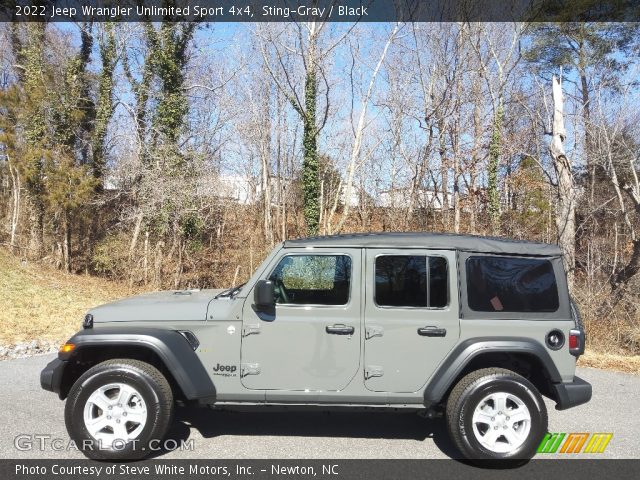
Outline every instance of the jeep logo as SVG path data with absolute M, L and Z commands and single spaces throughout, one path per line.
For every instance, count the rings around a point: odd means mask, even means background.
M 214 372 L 223 372 L 232 373 L 236 372 L 237 368 L 235 365 L 222 365 L 218 363 L 213 369 Z

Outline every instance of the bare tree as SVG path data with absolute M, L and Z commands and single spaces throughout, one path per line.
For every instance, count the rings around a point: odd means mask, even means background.
M 564 255 L 564 263 L 570 287 L 573 286 L 575 263 L 575 229 L 576 191 L 573 178 L 571 163 L 566 154 L 563 144 L 566 138 L 566 133 L 564 125 L 564 106 L 562 90 L 562 86 L 558 78 L 554 74 L 552 81 L 553 114 L 552 129 L 552 138 L 549 148 L 557 178 L 558 209 L 556 219 L 558 239 Z
M 326 125 L 330 110 L 330 86 L 325 66 L 331 54 L 351 31 L 352 26 L 335 38 L 323 40 L 324 32 L 328 29 L 327 22 L 312 21 L 304 23 L 295 23 L 293 32 L 286 31 L 288 26 L 275 28 L 261 28 L 257 30 L 264 62 L 277 87 L 300 117 L 303 129 L 303 151 L 302 184 L 304 203 L 304 216 L 308 234 L 317 234 L 319 230 L 321 209 L 320 200 L 320 192 L 318 136 Z
M 614 266 L 609 282 L 614 292 L 613 303 L 617 303 L 625 292 L 625 288 L 640 271 L 640 240 L 637 233 L 637 226 L 640 219 L 640 141 L 635 134 L 635 127 L 640 116 L 628 85 L 619 92 L 621 101 L 619 106 L 613 107 L 609 104 L 610 97 L 603 88 L 597 89 L 592 98 L 592 126 L 593 130 L 590 134 L 593 150 L 590 154 L 601 160 L 598 166 L 605 174 L 613 190 L 630 248 L 630 254 L 626 262 L 616 246 Z M 619 234 L 616 223 L 616 245 Z M 620 248 L 623 252 L 627 248 Z M 588 166 L 593 169 L 593 165 Z
M 499 229 L 501 208 L 499 187 L 498 183 L 499 177 L 498 168 L 499 168 L 503 138 L 503 128 L 506 90 L 518 64 L 521 60 L 520 43 L 523 25 L 515 23 L 505 30 L 503 24 L 480 25 L 477 34 L 481 35 L 481 42 L 469 42 L 474 47 L 479 60 L 481 77 L 485 80 L 492 104 L 493 116 L 491 139 L 489 149 L 489 157 L 487 190 L 489 215 L 493 234 L 497 234 Z
M 337 224 L 334 229 L 333 220 L 339 199 L 336 197 L 328 222 L 328 234 L 341 232 L 349 215 L 352 199 L 354 175 L 361 155 L 364 134 L 367 126 L 367 111 L 372 98 L 373 92 L 378 75 L 382 67 L 389 48 L 392 44 L 402 25 L 398 22 L 394 26 L 387 39 L 376 65 L 371 74 L 366 92 L 361 100 L 359 107 L 360 111 L 358 118 L 357 125 L 352 127 L 354 137 L 347 172 L 346 186 L 344 189 L 344 208 L 341 216 Z

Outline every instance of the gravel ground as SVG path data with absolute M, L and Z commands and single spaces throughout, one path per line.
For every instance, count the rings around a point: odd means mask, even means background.
M 55 353 L 63 342 L 44 340 L 32 340 L 34 341 L 4 345 L 0 344 L 0 360 L 22 358 L 49 353 Z

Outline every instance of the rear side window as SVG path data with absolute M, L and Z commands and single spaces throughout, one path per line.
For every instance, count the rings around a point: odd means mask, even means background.
M 375 261 L 375 301 L 378 306 L 391 307 L 408 307 L 441 308 L 446 307 L 448 303 L 448 282 L 447 263 L 444 257 L 429 257 L 422 255 L 383 255 L 377 257 Z
M 539 259 L 510 257 L 477 256 L 468 258 L 466 265 L 468 304 L 472 310 L 482 312 L 556 312 L 559 307 L 558 290 L 552 264 L 549 260 Z

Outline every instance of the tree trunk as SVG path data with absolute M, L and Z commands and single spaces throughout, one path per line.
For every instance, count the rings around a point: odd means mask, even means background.
M 279 233 L 281 241 L 285 241 L 286 211 L 283 176 L 283 161 L 282 157 L 283 153 L 282 142 L 282 132 L 285 127 L 283 126 L 279 117 L 276 133 L 276 188 L 276 197 L 275 202 L 277 206 L 275 224 L 274 228 L 279 228 L 280 232 Z M 282 100 L 279 90 L 276 90 L 276 100 L 275 98 L 277 112 L 283 109 Z
M 265 239 L 269 247 L 273 247 L 274 241 L 273 222 L 271 208 L 272 201 L 271 196 L 271 139 L 270 84 L 262 92 L 262 108 L 263 122 L 261 126 L 260 146 L 261 168 L 263 199 L 263 226 Z M 265 80 L 268 79 L 268 72 L 264 76 Z
M 438 122 L 439 138 L 439 154 L 441 163 L 440 167 L 441 177 L 442 201 L 441 204 L 442 222 L 445 230 L 450 230 L 449 193 L 449 162 L 446 153 L 446 137 L 444 120 L 441 116 Z M 437 188 L 436 190 L 436 201 L 437 199 Z
M 70 273 L 71 269 L 71 228 L 69 214 L 66 210 L 63 214 L 63 242 L 62 246 L 63 260 L 63 268 L 66 273 Z
M 114 72 L 117 61 L 116 41 L 113 23 L 107 22 L 104 26 L 104 36 L 99 46 L 102 68 L 99 78 L 97 102 L 95 106 L 95 120 L 91 136 L 92 172 L 96 182 L 94 194 L 94 199 L 96 206 L 92 213 L 90 223 L 90 230 L 87 247 L 90 259 L 93 255 L 96 241 L 99 239 L 100 219 L 101 210 L 98 205 L 100 197 L 104 189 L 104 178 L 106 162 L 105 155 L 105 142 L 108 126 L 113 114 L 113 102 Z
M 502 99 L 500 99 L 495 113 L 491 141 L 489 149 L 488 184 L 487 188 L 488 202 L 488 208 L 492 235 L 498 235 L 500 228 L 500 194 L 498 186 L 498 170 L 501 151 L 503 111 Z
M 474 134 L 474 141 L 472 153 L 472 163 L 469 174 L 469 194 L 471 199 L 469 225 L 469 230 L 471 234 L 475 234 L 477 221 L 478 209 L 478 205 L 477 174 L 477 167 L 480 161 L 481 154 L 480 154 L 482 143 L 482 135 L 481 102 L 482 102 L 481 89 L 478 82 L 474 82 L 473 92 L 474 104 L 473 118 Z
M 369 104 L 378 74 L 382 66 L 389 48 L 399 30 L 400 24 L 397 22 L 386 43 L 382 53 L 371 76 L 366 94 L 361 103 L 361 108 L 357 126 L 354 133 L 354 141 L 351 153 L 346 184 L 345 187 L 344 209 L 341 217 L 335 229 L 335 233 L 340 233 L 348 217 L 351 205 L 351 200 L 353 188 L 353 181 L 357 163 L 360 157 L 365 127 L 366 116 Z M 333 211 L 328 221 L 329 233 L 333 233 L 332 224 Z
M 319 197 L 319 165 L 317 147 L 317 124 L 316 117 L 317 95 L 317 73 L 318 68 L 317 49 L 317 28 L 314 21 L 310 28 L 305 85 L 305 108 L 303 114 L 303 141 L 304 153 L 302 178 L 303 182 L 304 213 L 307 235 L 318 235 L 320 210 Z
M 266 155 L 262 155 L 262 178 L 263 200 L 263 227 L 266 241 L 269 246 L 273 246 L 274 242 L 273 222 L 271 208 L 271 184 L 269 170 L 269 166 Z
M 324 189 L 325 185 L 325 181 L 323 178 L 320 182 L 320 194 L 319 199 L 320 208 L 319 225 L 321 226 L 321 230 L 324 234 L 328 231 L 327 218 L 325 206 Z
M 10 224 L 10 246 L 13 251 L 17 246 L 17 229 L 19 221 L 20 211 L 20 202 L 21 186 L 19 173 L 9 162 L 9 168 L 12 184 L 12 199 L 13 203 L 12 208 Z
M 148 284 L 148 266 L 149 246 L 149 230 L 145 231 L 144 248 L 143 271 L 144 286 Z
M 157 288 L 161 288 L 162 284 L 162 272 L 163 256 L 163 252 L 164 242 L 160 240 L 156 244 L 154 264 L 154 286 Z
M 453 151 L 453 199 L 454 219 L 454 223 L 453 227 L 454 233 L 460 233 L 460 221 L 461 211 L 460 207 L 459 184 L 460 169 L 459 162 L 459 154 L 458 149 L 456 144 Z
M 129 251 L 129 259 L 132 260 L 135 252 L 140 231 L 143 219 L 142 211 L 139 211 L 136 217 L 136 221 L 133 232 L 130 246 Z
M 30 241 L 29 250 L 32 258 L 39 259 L 41 258 L 44 244 L 44 207 L 38 198 L 30 198 L 30 207 L 31 212 L 30 217 Z
M 579 48 L 579 66 L 580 86 L 582 101 L 582 110 L 584 129 L 584 153 L 585 163 L 587 167 L 587 179 L 589 187 L 589 203 L 592 204 L 594 200 L 595 182 L 595 163 L 593 159 L 592 151 L 593 143 L 591 131 L 591 117 L 590 100 L 588 86 L 588 82 L 585 69 L 584 46 L 581 41 Z
M 556 221 L 558 240 L 564 255 L 564 262 L 570 289 L 573 285 L 575 262 L 575 206 L 576 195 L 570 162 L 565 153 L 563 143 L 566 137 L 563 119 L 563 105 L 562 86 L 554 75 L 552 81 L 552 93 L 554 107 L 552 133 L 553 137 L 549 147 L 557 177 L 558 210 L 556 216 Z

